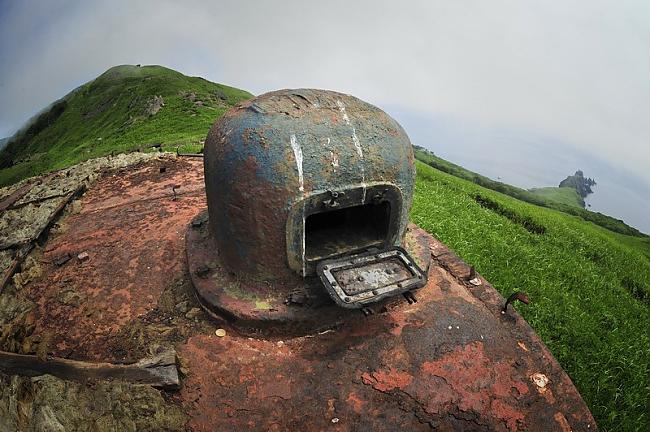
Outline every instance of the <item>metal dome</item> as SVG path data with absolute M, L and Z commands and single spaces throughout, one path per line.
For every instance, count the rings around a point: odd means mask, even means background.
M 292 274 L 311 275 L 319 261 L 373 247 L 384 248 L 400 245 L 403 240 L 412 199 L 415 172 L 412 146 L 406 134 L 397 122 L 381 110 L 352 96 L 325 90 L 300 89 L 275 91 L 247 101 L 232 109 L 214 124 L 205 142 L 205 178 L 210 230 L 223 265 L 234 273 L 257 279 L 275 279 Z

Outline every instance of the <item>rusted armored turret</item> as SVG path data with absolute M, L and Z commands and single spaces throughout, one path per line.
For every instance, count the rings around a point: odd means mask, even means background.
M 274 279 L 285 277 L 289 269 L 303 275 L 313 275 L 316 263 L 324 259 L 361 251 L 369 247 L 385 248 L 400 245 L 405 234 L 412 198 L 415 173 L 412 145 L 402 128 L 383 111 L 354 97 L 328 91 L 295 90 L 268 93 L 227 114 L 214 125 L 205 143 L 205 175 L 211 231 L 223 262 L 234 271 L 257 278 Z
M 201 239 L 191 232 L 188 238 L 189 263 L 204 262 L 204 266 L 194 271 L 195 285 L 204 305 L 214 312 L 242 318 L 281 321 L 288 319 L 316 321 L 323 326 L 328 312 L 311 313 L 308 309 L 333 307 L 321 294 L 328 292 L 337 305 L 346 308 L 362 308 L 369 313 L 368 305 L 402 293 L 413 302 L 412 291 L 426 284 L 426 275 L 408 252 L 409 247 L 425 269 L 429 261 L 426 244 L 414 249 L 407 239 L 408 214 L 412 201 L 415 173 L 412 145 L 403 129 L 383 111 L 354 97 L 330 91 L 302 89 L 273 92 L 258 97 L 232 110 L 215 123 L 205 143 L 205 179 L 208 204 L 208 227 Z M 233 283 L 249 296 L 252 305 L 267 304 L 269 313 L 252 316 L 248 307 L 231 303 Z

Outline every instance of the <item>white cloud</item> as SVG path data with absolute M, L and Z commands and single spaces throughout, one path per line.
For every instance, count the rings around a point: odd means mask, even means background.
M 556 138 L 637 174 L 650 183 L 650 174 L 646 167 L 650 157 L 650 59 L 650 2 L 577 0 L 549 2 L 532 1 L 431 1 L 413 2 L 343 1 L 313 2 L 297 1 L 241 1 L 203 2 L 143 1 L 19 3 L 0 13 L 0 133 L 18 127 L 25 118 L 80 83 L 90 79 L 112 65 L 124 63 L 163 64 L 187 73 L 230 84 L 258 93 L 282 87 L 322 87 L 348 92 L 377 104 L 415 112 L 421 117 L 441 115 L 472 123 L 506 127 Z

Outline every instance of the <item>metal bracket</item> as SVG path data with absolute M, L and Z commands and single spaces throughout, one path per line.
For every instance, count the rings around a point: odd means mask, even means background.
M 328 190 L 327 193 L 329 194 L 330 198 L 327 200 L 323 201 L 323 205 L 327 208 L 332 209 L 339 207 L 340 203 L 339 204 L 338 199 L 344 195 L 346 194 L 344 192 L 340 192 Z

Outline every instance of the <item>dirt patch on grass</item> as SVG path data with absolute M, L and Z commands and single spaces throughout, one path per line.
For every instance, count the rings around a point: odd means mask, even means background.
M 650 295 L 649 291 L 647 287 L 628 276 L 625 276 L 621 281 L 621 285 L 637 300 L 645 304 L 646 305 L 650 305 Z
M 520 215 L 509 209 L 504 207 L 499 203 L 481 195 L 477 194 L 472 198 L 482 207 L 488 209 L 508 219 L 512 222 L 521 226 L 531 233 L 540 235 L 546 233 L 546 228 L 528 217 Z

